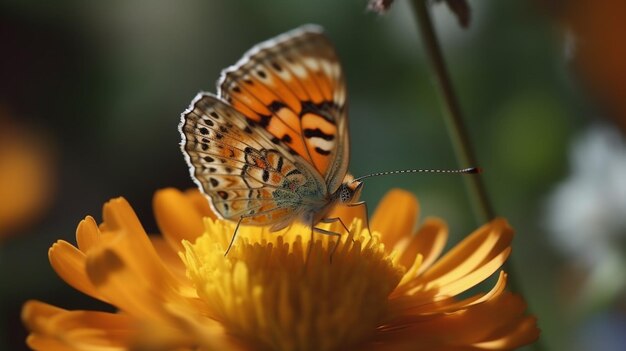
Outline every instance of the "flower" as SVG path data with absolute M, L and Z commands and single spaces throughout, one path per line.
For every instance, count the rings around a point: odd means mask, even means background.
M 512 349 L 534 341 L 538 336 L 535 318 L 526 314 L 522 298 L 504 290 L 507 274 L 500 273 L 498 281 L 489 292 L 462 298 L 457 297 L 494 273 L 509 255 L 513 232 L 505 220 L 497 219 L 481 227 L 440 259 L 448 235 L 445 223 L 438 219 L 426 219 L 413 236 L 419 203 L 412 195 L 402 190 L 392 190 L 382 201 L 371 220 L 372 235 L 362 228 L 362 216 L 352 210 L 340 209 L 335 212 L 351 225 L 349 234 L 342 235 L 338 243 L 336 237 L 315 234 L 313 247 L 307 249 L 311 229 L 298 224 L 277 233 L 270 233 L 263 227 L 240 227 L 232 250 L 224 257 L 235 227 L 231 222 L 215 220 L 206 202 L 197 191 L 182 193 L 171 188 L 155 193 L 154 209 L 163 237 L 147 235 L 128 203 L 120 197 L 104 205 L 103 224 L 99 225 L 89 216 L 78 225 L 76 247 L 62 240 L 54 244 L 49 253 L 51 265 L 63 280 L 80 291 L 117 307 L 120 312 L 70 311 L 36 301 L 28 301 L 23 308 L 23 319 L 31 333 L 26 341 L 32 349 L 59 350 L 177 349 L 228 350 L 336 350 L 353 349 L 376 350 L 495 350 Z M 325 224 L 325 229 L 341 233 L 341 224 Z
M 565 1 L 543 1 L 538 2 L 553 12 L 558 23 L 564 26 L 564 46 L 566 50 L 566 57 L 573 60 L 570 65 L 574 70 L 582 84 L 592 98 L 594 103 L 599 104 L 603 112 L 601 116 L 609 118 L 626 134 L 626 91 L 624 83 L 626 79 L 626 46 L 624 46 L 622 33 L 626 32 L 626 2 L 618 0 L 601 1 L 587 0 Z
M 37 220 L 41 218 L 50 205 L 53 196 L 55 179 L 54 161 L 55 154 L 53 145 L 44 133 L 20 122 L 18 118 L 13 118 L 4 106 L 0 106 L 0 200 L 0 239 L 12 236 L 23 230 Z
M 571 149 L 571 175 L 557 186 L 547 199 L 546 224 L 550 232 L 554 247 L 566 254 L 570 265 L 578 270 L 582 269 L 586 275 L 574 293 L 572 304 L 579 313 L 614 301 L 626 292 L 626 278 L 623 274 L 626 264 L 626 256 L 624 252 L 624 241 L 626 237 L 626 184 L 624 177 L 626 170 L 626 141 L 619 131 L 607 125 L 597 125 L 587 130 L 576 140 Z

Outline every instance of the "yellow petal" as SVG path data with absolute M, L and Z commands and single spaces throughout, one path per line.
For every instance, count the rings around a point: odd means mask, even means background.
M 413 194 L 407 191 L 399 189 L 392 189 L 382 199 L 372 217 L 371 224 L 371 229 L 380 233 L 385 246 L 391 248 L 402 238 L 410 235 L 415 228 L 417 222 L 419 207 L 418 201 Z

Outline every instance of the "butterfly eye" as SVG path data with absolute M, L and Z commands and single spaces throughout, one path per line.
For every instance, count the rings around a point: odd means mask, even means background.
M 352 196 L 352 192 L 351 191 L 347 186 L 343 185 L 341 186 L 340 195 L 340 201 L 343 203 L 349 202 Z

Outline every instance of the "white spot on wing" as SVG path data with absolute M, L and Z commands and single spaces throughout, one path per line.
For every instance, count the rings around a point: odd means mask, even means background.
M 294 64 L 290 66 L 290 68 L 295 75 L 301 78 L 304 78 L 308 76 L 308 73 L 304 66 L 296 64 Z
M 305 57 L 302 61 L 306 67 L 307 66 L 310 69 L 314 71 L 317 71 L 319 68 L 319 64 L 317 59 L 308 57 L 306 59 Z
M 335 142 L 333 141 L 328 141 L 323 139 L 323 138 L 318 137 L 314 137 L 307 140 L 312 145 L 316 147 L 318 147 L 325 150 L 331 150 L 334 148 Z

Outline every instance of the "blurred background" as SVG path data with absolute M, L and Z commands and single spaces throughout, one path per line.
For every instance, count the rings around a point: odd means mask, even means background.
M 356 176 L 376 171 L 412 168 L 453 168 L 457 166 L 415 21 L 407 1 L 397 1 L 383 17 L 366 11 L 366 1 L 190 1 L 136 0 L 97 2 L 45 2 L 28 0 L 0 2 L 0 326 L 0 350 L 23 350 L 26 333 L 20 321 L 20 307 L 26 299 L 37 299 L 69 309 L 112 309 L 73 290 L 54 274 L 47 260 L 47 250 L 58 238 L 74 242 L 75 225 L 88 214 L 100 221 L 103 202 L 122 195 L 133 205 L 148 232 L 157 233 L 151 207 L 153 192 L 163 187 L 193 188 L 179 145 L 178 118 L 198 91 L 213 91 L 221 70 L 237 61 L 250 46 L 305 23 L 319 23 L 335 44 L 347 76 L 350 103 L 351 171 Z M 522 1 L 470 0 L 471 23 L 465 30 L 444 2 L 433 6 L 434 21 L 496 213 L 509 219 L 517 233 L 513 247 L 513 274 L 542 330 L 542 338 L 547 350 L 621 350 L 626 346 L 625 252 L 626 234 L 626 46 L 623 42 L 626 8 L 624 1 Z M 393 186 L 409 189 L 419 197 L 423 216 L 440 216 L 451 226 L 451 247 L 477 227 L 461 176 L 407 175 L 369 179 L 362 196 L 374 208 L 381 196 Z

